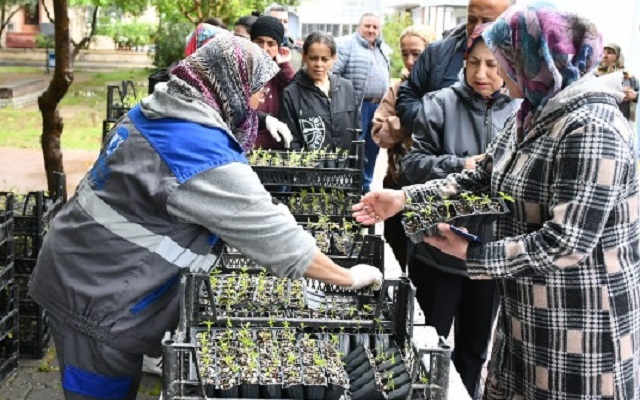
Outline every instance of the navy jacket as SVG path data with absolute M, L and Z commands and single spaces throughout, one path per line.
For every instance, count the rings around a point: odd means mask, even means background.
M 446 34 L 444 38 L 430 44 L 423 52 L 414 66 L 409 77 L 400 87 L 396 107 L 396 112 L 400 119 L 402 127 L 413 132 L 413 124 L 420 110 L 422 98 L 425 94 L 451 86 L 458 81 L 458 75 L 463 66 L 463 58 L 466 47 L 467 34 L 465 24 L 460 24 Z

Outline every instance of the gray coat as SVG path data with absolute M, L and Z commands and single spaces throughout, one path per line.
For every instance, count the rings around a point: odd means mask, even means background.
M 411 151 L 402 159 L 403 181 L 412 184 L 423 183 L 462 171 L 466 157 L 483 153 L 488 145 L 502 128 L 506 120 L 519 107 L 520 101 L 503 94 L 491 101 L 481 98 L 462 80 L 451 87 L 427 94 L 422 101 L 422 107 L 414 124 L 413 145 Z M 425 244 L 420 244 L 415 248 L 414 257 L 428 265 L 459 275 L 466 275 L 464 262 L 443 253 Z M 493 237 L 491 226 L 471 226 L 467 227 L 472 233 L 480 235 L 484 241 L 490 241 Z

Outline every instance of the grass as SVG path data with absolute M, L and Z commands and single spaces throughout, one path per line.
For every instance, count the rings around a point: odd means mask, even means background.
M 106 114 L 107 84 L 118 84 L 123 80 L 132 80 L 136 85 L 137 98 L 145 97 L 147 90 L 146 86 L 142 87 L 141 83 L 146 83 L 150 71 L 143 69 L 132 69 L 107 72 L 75 71 L 73 83 L 58 107 L 64 122 L 64 127 L 61 142 L 62 149 L 96 150 L 100 148 L 102 131 L 102 122 Z M 0 147 L 40 148 L 40 138 L 42 131 L 42 118 L 36 103 L 27 107 L 18 109 L 10 107 L 0 109 L 0 118 L 3 122 L 0 126 Z M 42 68 L 28 67 L 0 67 L 0 77 L 12 75 L 9 79 L 23 79 L 43 76 Z

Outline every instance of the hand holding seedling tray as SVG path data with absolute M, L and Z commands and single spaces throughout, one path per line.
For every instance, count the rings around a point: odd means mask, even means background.
M 484 225 L 492 223 L 497 217 L 509 213 L 507 202 L 513 202 L 514 198 L 500 191 L 499 197 L 491 197 L 486 194 L 477 194 L 463 191 L 460 196 L 442 199 L 431 196 L 423 203 L 408 203 L 402 216 L 402 224 L 406 234 L 413 243 L 421 243 L 425 236 L 433 236 L 438 235 L 437 223 L 449 223 L 453 228 L 454 232 L 472 241 L 481 242 L 481 238 L 454 227 L 462 227 L 470 225 Z

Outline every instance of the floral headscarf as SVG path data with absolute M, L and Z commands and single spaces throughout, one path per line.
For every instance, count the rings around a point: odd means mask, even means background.
M 220 115 L 245 151 L 250 151 L 256 138 L 258 125 L 257 113 L 249 107 L 250 97 L 259 90 L 278 73 L 279 67 L 264 51 L 250 41 L 236 36 L 225 30 L 206 24 L 199 25 L 209 25 L 205 29 L 197 30 L 194 34 L 202 46 L 172 69 L 168 86 L 168 93 L 177 93 L 203 101 L 215 109 Z
M 529 128 L 535 116 L 536 111 L 559 92 L 599 65 L 602 54 L 602 37 L 593 23 L 577 15 L 556 10 L 550 3 L 539 2 L 529 5 L 515 5 L 504 12 L 492 26 L 482 34 L 485 42 L 494 53 L 500 65 L 521 90 L 525 98 L 518 112 L 518 126 L 525 130 Z

